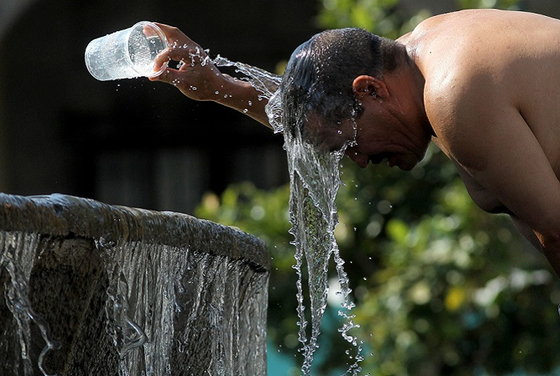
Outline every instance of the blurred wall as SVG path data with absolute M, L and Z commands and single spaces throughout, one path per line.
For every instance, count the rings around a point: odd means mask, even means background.
M 11 26 L 12 22 L 16 21 L 19 17 L 27 8 L 30 4 L 37 0 L 2 0 L 0 3 L 0 38 L 7 29 Z
M 299 44 L 315 32 L 313 20 L 316 3 L 296 0 L 277 0 L 264 2 L 259 0 L 133 1 L 36 0 L 21 9 L 0 36 L 0 167 L 0 189 L 6 193 L 28 195 L 58 192 L 98 199 L 109 203 L 190 212 L 205 190 L 220 191 L 234 181 L 251 180 L 264 189 L 286 183 L 286 164 L 280 136 L 240 114 L 212 103 L 200 103 L 188 100 L 173 87 L 140 79 L 100 82 L 92 78 L 85 68 L 83 54 L 87 43 L 96 37 L 125 28 L 141 20 L 154 20 L 177 26 L 211 52 L 211 57 L 217 54 L 271 70 Z

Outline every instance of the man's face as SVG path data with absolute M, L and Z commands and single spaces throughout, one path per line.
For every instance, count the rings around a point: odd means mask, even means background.
M 427 145 L 418 145 L 412 142 L 408 136 L 406 127 L 399 123 L 385 112 L 382 107 L 366 106 L 357 119 L 347 119 L 334 126 L 324 125 L 319 116 L 308 116 L 306 126 L 306 136 L 318 147 L 327 151 L 341 150 L 346 144 L 345 154 L 361 167 L 365 168 L 369 163 L 378 164 L 385 160 L 391 167 L 396 166 L 405 171 L 410 170 L 423 158 Z
M 355 137 L 355 128 L 350 120 L 340 122 L 336 125 L 326 124 L 326 121 L 320 116 L 316 114 L 311 114 L 306 117 L 306 121 L 304 127 L 304 138 L 314 145 L 314 147 L 327 152 L 339 151 L 349 144 L 353 144 Z
M 409 171 L 419 162 L 423 155 L 419 156 L 412 150 L 407 147 L 405 140 L 398 132 L 392 132 L 388 124 L 367 123 L 358 119 L 357 124 L 355 144 L 346 149 L 345 154 L 357 164 L 363 168 L 367 167 L 369 163 L 375 164 L 379 164 L 386 160 L 390 167 L 397 166 L 402 170 Z

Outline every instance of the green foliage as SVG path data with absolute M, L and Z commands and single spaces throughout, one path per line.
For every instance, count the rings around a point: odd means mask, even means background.
M 364 371 L 372 376 L 399 375 L 502 375 L 521 370 L 533 373 L 548 371 L 559 366 L 560 324 L 557 309 L 560 299 L 560 286 L 544 258 L 529 246 L 512 227 L 507 217 L 487 215 L 473 204 L 451 164 L 442 153 L 430 148 L 424 161 L 409 173 L 381 165 L 362 170 L 346 159 L 342 168 L 343 185 L 337 198 L 340 222 L 335 232 L 357 305 L 354 312 L 361 328 L 352 330 L 365 342 L 366 359 L 362 364 Z M 263 239 L 269 246 L 272 259 L 269 308 L 269 338 L 279 346 L 284 354 L 297 354 L 296 295 L 292 238 L 288 231 L 288 185 L 266 193 L 246 183 L 229 187 L 220 197 L 208 193 L 197 212 L 197 216 L 240 228 Z M 413 16 L 401 13 L 397 0 L 323 0 L 318 22 L 324 28 L 359 26 L 384 36 L 395 38 L 408 31 L 430 14 L 425 11 Z M 314 374 L 326 374 L 335 369 L 345 369 L 346 358 L 341 350 L 345 345 L 336 332 L 341 323 L 335 323 L 337 307 L 330 306 L 326 313 L 321 346 Z M 517 1 L 461 0 L 460 6 L 513 8 Z
M 320 27 L 327 28 L 359 27 L 379 35 L 394 39 L 411 30 L 421 21 L 430 16 L 429 12 L 422 11 L 411 17 L 406 15 L 401 12 L 398 6 L 399 0 L 321 0 L 321 12 L 317 18 L 317 22 Z
M 361 326 L 361 338 L 368 338 L 373 354 L 362 365 L 372 375 L 474 375 L 485 370 L 494 376 L 520 369 L 536 372 L 550 370 L 558 361 L 554 350 L 548 351 L 548 346 L 556 347 L 560 343 L 559 320 L 556 309 L 559 297 L 558 283 L 541 256 L 532 251 L 517 234 L 506 217 L 488 215 L 475 207 L 458 178 L 446 172 L 447 164 L 437 152 L 409 175 L 379 167 L 372 173 L 356 172 L 353 167 L 345 166 L 345 176 L 352 174 L 352 180 L 360 179 L 355 194 L 363 187 L 377 187 L 370 211 L 371 221 L 355 222 L 350 220 L 340 225 L 355 227 L 353 247 L 344 250 L 344 258 L 358 260 L 351 263 L 357 301 L 356 320 Z M 353 201 L 352 195 L 341 190 L 339 210 L 344 211 L 346 200 Z M 382 232 L 366 234 L 371 223 L 383 223 Z M 411 210 L 409 200 L 414 200 L 416 208 Z M 392 205 L 381 204 L 385 200 Z M 366 254 L 369 262 L 363 259 Z
M 487 9 L 492 8 L 510 10 L 517 10 L 518 6 L 519 0 L 460 0 L 459 2 L 462 9 Z

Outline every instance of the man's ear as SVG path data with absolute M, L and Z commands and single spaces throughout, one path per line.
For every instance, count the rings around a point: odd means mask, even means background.
M 358 99 L 362 99 L 368 96 L 383 99 L 389 97 L 389 92 L 385 82 L 374 77 L 367 75 L 360 75 L 354 79 L 352 86 L 353 91 L 355 95 Z

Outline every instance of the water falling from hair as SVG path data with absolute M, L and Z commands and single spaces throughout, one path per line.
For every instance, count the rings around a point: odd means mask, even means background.
M 295 134 L 284 132 L 285 146 L 288 157 L 288 162 L 291 185 L 290 202 L 290 217 L 296 250 L 296 269 L 298 276 L 298 314 L 300 322 L 299 339 L 303 346 L 304 363 L 302 369 L 304 374 L 310 374 L 314 353 L 318 347 L 317 341 L 324 312 L 327 307 L 329 262 L 332 256 L 335 262 L 343 300 L 342 307 L 339 313 L 346 321 L 340 331 L 345 340 L 358 348 L 355 360 L 346 373 L 356 374 L 361 370 L 359 366 L 361 347 L 356 338 L 348 333 L 350 329 L 357 326 L 352 321 L 354 316 L 348 313 L 355 305 L 350 300 L 349 282 L 334 234 L 335 228 L 338 223 L 338 216 L 335 200 L 341 182 L 339 172 L 340 161 L 344 155 L 344 148 L 333 152 L 322 151 L 305 141 L 300 131 L 301 127 L 297 126 Z M 306 337 L 306 323 L 302 279 L 302 268 L 304 261 L 307 265 L 311 326 L 309 338 Z
M 298 322 L 299 329 L 298 338 L 302 345 L 301 351 L 304 358 L 302 369 L 304 375 L 310 375 L 314 355 L 319 346 L 318 341 L 322 319 L 327 305 L 329 260 L 333 257 L 341 289 L 340 293 L 343 299 L 342 307 L 339 314 L 345 321 L 339 331 L 345 340 L 355 348 L 356 352 L 355 356 L 349 355 L 351 362 L 346 373 L 356 375 L 362 370 L 359 364 L 362 359 L 362 342 L 348 332 L 353 328 L 358 327 L 353 321 L 354 316 L 350 312 L 354 305 L 350 298 L 351 291 L 347 274 L 344 270 L 344 261 L 340 255 L 334 232 L 338 219 L 335 199 L 341 182 L 339 168 L 347 143 L 339 150 L 332 152 L 322 151 L 303 138 L 301 124 L 289 125 L 282 123 L 287 119 L 304 120 L 299 116 L 282 116 L 284 109 L 277 89 L 281 83 L 281 78 L 270 73 L 241 63 L 232 62 L 219 56 L 213 62 L 218 66 L 236 67 L 240 72 L 248 76 L 247 80 L 269 101 L 266 108 L 270 124 L 276 133 L 284 133 L 284 148 L 287 153 L 290 182 L 290 221 L 292 225 L 290 232 L 294 237 L 297 280 Z M 307 280 L 309 295 L 309 313 L 306 314 L 304 287 L 304 280 Z M 307 315 L 310 317 L 311 326 L 308 330 Z M 303 274 L 304 265 L 307 265 L 307 275 Z M 293 133 L 285 129 L 296 129 Z

